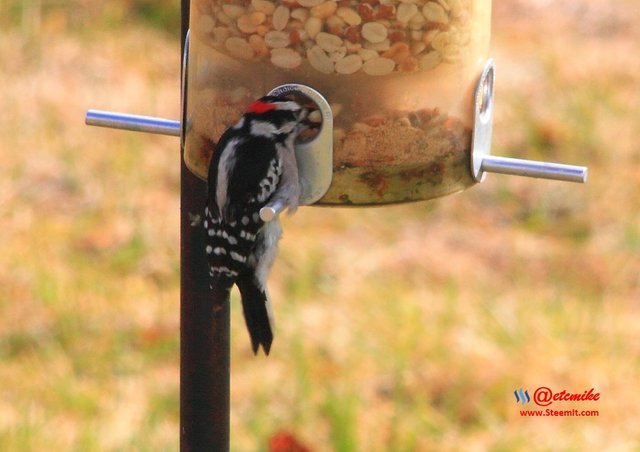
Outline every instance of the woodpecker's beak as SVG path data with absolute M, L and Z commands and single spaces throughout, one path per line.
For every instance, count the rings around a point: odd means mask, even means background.
M 298 137 L 299 141 L 304 142 L 308 142 L 313 140 L 318 134 L 320 130 L 321 126 L 321 122 L 318 122 L 313 119 L 313 115 L 309 115 L 306 109 L 305 112 L 301 114 L 301 119 L 298 124 Z

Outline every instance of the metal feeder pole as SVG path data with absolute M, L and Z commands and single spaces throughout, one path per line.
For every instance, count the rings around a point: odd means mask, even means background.
M 209 289 L 208 264 L 206 260 L 204 228 L 199 225 L 206 201 L 206 183 L 199 179 L 186 167 L 184 159 L 184 140 L 181 140 L 180 157 L 181 176 L 180 253 L 180 451 L 185 452 L 224 452 L 230 449 L 230 324 L 229 291 L 214 292 Z M 189 0 L 181 0 L 182 96 L 182 117 L 179 121 L 160 118 L 97 110 L 87 110 L 85 121 L 87 125 L 173 136 L 180 136 L 185 133 L 187 81 L 185 49 L 188 35 L 190 4 Z
M 230 413 L 230 325 L 229 292 L 212 293 L 209 287 L 208 265 L 203 250 L 205 246 L 204 228 L 192 225 L 194 216 L 202 213 L 206 200 L 206 185 L 188 170 L 183 159 L 184 148 L 181 146 L 181 235 L 180 260 L 181 276 L 180 323 L 180 450 L 184 452 L 205 451 L 219 452 L 229 451 L 230 429 L 229 419 Z M 182 20 L 181 39 L 183 55 L 190 14 L 190 0 L 181 0 L 181 14 Z

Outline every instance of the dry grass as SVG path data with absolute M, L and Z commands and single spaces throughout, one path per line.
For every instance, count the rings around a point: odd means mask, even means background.
M 640 122 L 640 6 L 635 0 L 563 2 L 512 0 L 495 4 L 493 49 L 498 71 L 495 154 L 590 165 L 590 180 L 586 186 L 494 176 L 470 191 L 431 202 L 377 209 L 304 209 L 285 223 L 285 237 L 271 283 L 278 319 L 278 335 L 270 359 L 252 357 L 237 302 L 233 306 L 232 449 L 264 451 L 268 438 L 279 430 L 292 431 L 314 450 L 637 450 L 640 382 L 640 196 L 640 156 L 634 135 Z M 87 107 L 178 117 L 178 40 L 133 22 L 98 23 L 93 30 L 74 26 L 77 17 L 60 7 L 31 23 L 28 16 L 0 31 L 0 225 L 0 382 L 0 450 L 176 450 L 178 438 L 178 157 L 176 139 L 86 128 L 81 120 Z M 599 418 L 520 418 L 512 390 L 540 386 L 579 391 L 593 387 L 602 394 Z

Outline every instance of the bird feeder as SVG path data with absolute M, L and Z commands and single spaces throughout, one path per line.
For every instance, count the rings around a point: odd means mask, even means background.
M 371 205 L 430 199 L 463 190 L 482 180 L 486 171 L 584 182 L 587 169 L 563 165 L 490 157 L 494 70 L 489 54 L 491 6 L 490 0 L 443 0 L 426 2 L 299 0 L 276 2 L 265 1 L 197 0 L 192 11 L 188 66 L 185 156 L 186 165 L 199 177 L 206 178 L 209 159 L 222 132 L 237 121 L 249 103 L 267 93 L 297 93 L 314 102 L 323 119 L 318 139 L 297 148 L 303 189 L 302 204 L 337 205 Z
M 185 164 L 197 176 L 205 180 L 209 161 L 221 134 L 238 120 L 252 101 L 267 94 L 289 94 L 301 96 L 317 109 L 322 123 L 317 137 L 296 147 L 303 191 L 301 204 L 334 205 L 374 205 L 431 199 L 463 190 L 481 181 L 486 172 L 492 172 L 579 182 L 586 181 L 587 168 L 490 156 L 495 70 L 489 55 L 491 4 L 490 0 L 445 0 L 418 2 L 366 0 L 284 0 L 280 1 L 192 0 L 190 34 L 184 57 L 183 121 L 176 122 L 89 111 L 88 123 L 183 135 Z

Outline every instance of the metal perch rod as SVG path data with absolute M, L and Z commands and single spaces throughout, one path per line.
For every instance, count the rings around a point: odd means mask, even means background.
M 488 172 L 504 174 L 548 179 L 571 182 L 585 183 L 587 179 L 588 171 L 587 167 L 562 164 L 527 160 L 487 155 L 482 157 L 481 167 L 483 171 Z
M 158 134 L 174 136 L 181 136 L 181 125 L 180 121 L 147 116 L 129 114 L 97 110 L 88 110 L 85 117 L 85 124 L 90 125 L 118 129 Z
M 487 172 L 573 182 L 586 183 L 588 172 L 587 167 L 528 160 L 487 155 L 482 157 L 482 170 Z M 86 124 L 96 126 L 174 136 L 181 136 L 181 121 L 153 117 L 97 110 L 88 110 L 85 119 Z M 265 221 L 270 220 L 279 209 L 274 209 L 274 211 L 261 213 Z

